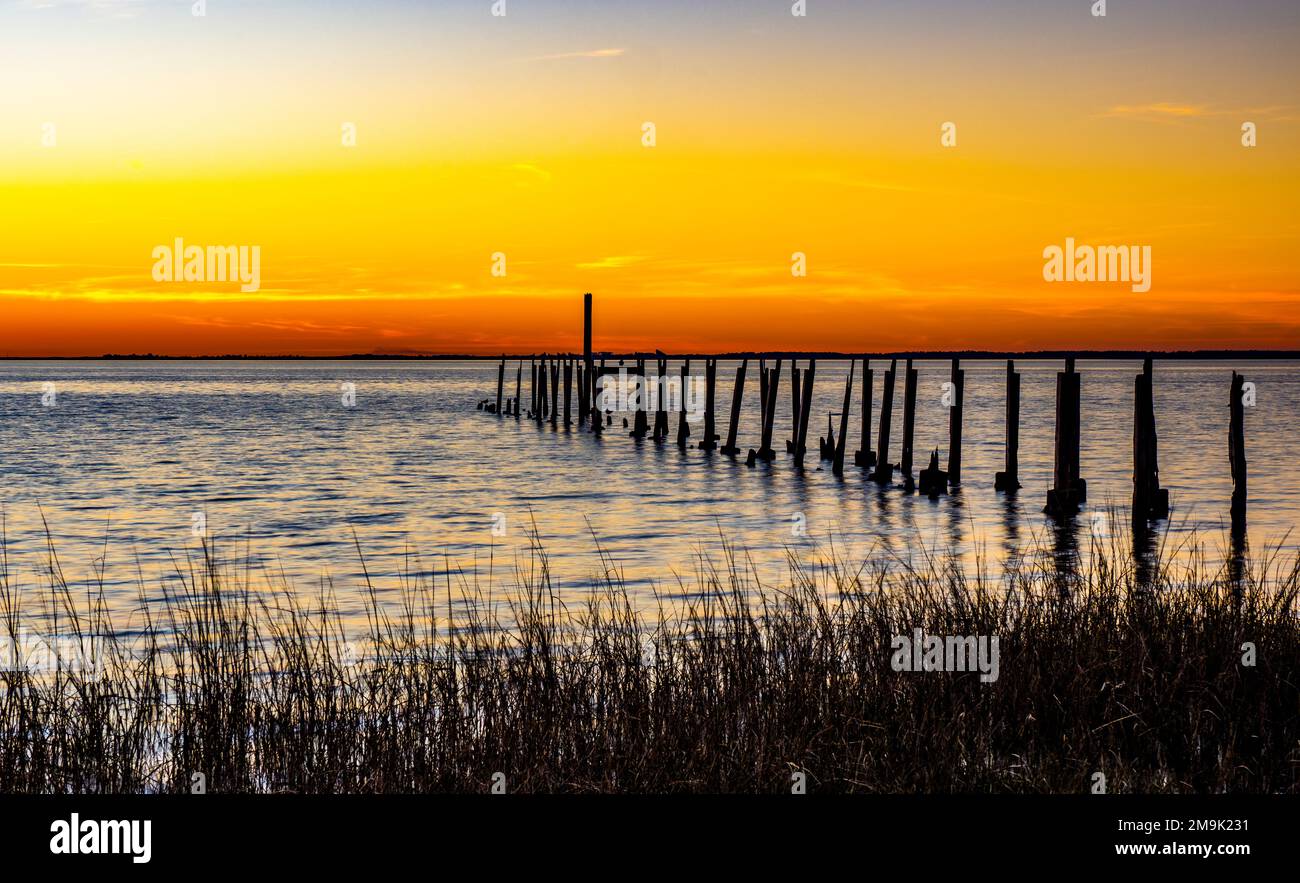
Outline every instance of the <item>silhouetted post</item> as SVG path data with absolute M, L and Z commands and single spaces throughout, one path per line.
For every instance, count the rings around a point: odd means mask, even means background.
M 584 299 L 583 370 L 582 376 L 586 384 L 580 396 L 580 403 L 579 426 L 587 418 L 588 412 L 593 406 L 595 377 L 594 377 L 592 357 L 592 293 L 585 293 Z
M 875 456 L 870 447 L 870 432 L 874 377 L 874 373 L 870 366 L 870 359 L 864 356 L 864 363 L 861 404 L 861 425 L 860 448 L 855 453 L 855 465 L 865 468 L 875 465 Z
M 806 441 L 811 409 L 815 376 L 815 360 L 810 359 L 802 379 L 802 400 L 799 421 L 799 429 L 795 449 L 795 465 L 803 467 L 806 450 Z
M 1079 477 L 1081 378 L 1075 369 L 1075 358 L 1066 358 L 1065 371 L 1057 374 L 1056 418 L 1054 470 L 1054 486 L 1048 493 L 1045 511 L 1058 519 L 1075 513 L 1086 500 L 1086 483 Z
M 522 377 L 522 360 L 520 360 L 517 368 L 516 387 L 514 400 L 513 413 L 517 420 L 520 418 L 521 393 Z
M 833 474 L 842 476 L 845 454 L 849 415 L 851 404 L 853 382 L 856 359 L 850 359 L 850 370 L 846 381 L 840 418 L 839 436 L 836 442 L 833 464 Z
M 905 367 L 904 416 L 902 451 L 900 461 L 900 467 L 905 489 L 911 492 L 916 485 L 912 472 L 913 460 L 913 449 L 918 371 L 912 365 L 912 359 L 907 359 Z
M 797 360 L 792 360 L 791 368 L 792 408 L 792 420 L 791 435 L 786 445 L 788 453 L 792 453 L 797 449 L 799 430 L 799 423 L 801 412 L 801 372 L 797 365 Z
M 1247 508 L 1247 464 L 1244 447 L 1244 377 L 1233 371 L 1231 386 L 1229 442 L 1229 455 L 1233 485 L 1231 505 L 1231 514 L 1234 531 L 1244 532 Z
M 949 483 L 955 485 L 960 483 L 962 451 L 963 409 L 964 393 L 964 371 L 960 367 L 960 359 L 953 358 L 951 366 L 950 382 L 952 386 L 953 401 L 950 407 L 948 467 L 946 478 Z
M 689 425 L 687 419 L 687 409 L 685 405 L 688 385 L 690 381 L 690 359 L 685 359 L 681 368 L 681 374 L 683 406 L 679 413 L 679 417 L 676 442 L 678 447 L 684 450 L 687 445 L 687 440 L 690 435 Z
M 890 367 L 884 375 L 880 421 L 875 469 L 872 476 L 873 480 L 882 484 L 889 483 L 892 479 L 893 465 L 889 463 L 889 454 L 895 381 L 898 360 L 892 358 Z
M 1157 437 L 1154 410 L 1153 368 L 1151 358 L 1145 358 L 1142 373 L 1135 377 L 1133 444 L 1134 469 L 1133 476 L 1133 521 L 1164 518 L 1168 516 L 1168 491 L 1160 488 L 1159 481 Z
M 721 449 L 721 453 L 732 456 L 738 455 L 739 451 L 737 444 L 738 426 L 740 417 L 747 366 L 747 357 L 737 369 L 734 392 L 731 404 L 731 410 L 727 442 Z
M 761 430 L 760 447 L 757 453 L 758 458 L 768 462 L 776 458 L 771 443 L 774 427 L 777 399 L 779 392 L 779 379 L 781 371 L 782 360 L 778 358 L 766 384 L 767 402 L 764 412 L 764 420 Z
M 1013 360 L 1008 360 L 1006 368 L 1005 442 L 1005 470 L 995 474 L 995 489 L 1009 492 L 1013 492 L 1021 487 L 1018 477 L 1018 443 L 1021 375 L 1016 372 Z
M 505 359 L 503 357 L 499 367 L 495 412 L 499 417 L 503 412 L 504 380 L 505 368 Z
M 559 398 L 559 385 L 560 367 L 557 360 L 552 359 L 551 364 L 551 377 L 550 375 L 551 391 L 550 418 L 552 427 L 556 427 L 558 422 Z
M 668 432 L 667 392 L 667 357 L 656 357 L 656 377 L 654 386 L 657 408 L 653 436 L 654 441 L 661 442 L 667 438 Z
M 571 400 L 573 380 L 573 369 L 574 371 L 573 359 L 566 357 L 564 364 L 564 424 L 567 428 L 572 425 L 572 419 Z
M 637 395 L 635 405 L 633 430 L 630 435 L 639 440 L 644 438 L 648 431 L 648 396 L 646 367 L 646 360 L 640 359 L 636 360 L 637 387 Z
M 921 493 L 934 498 L 947 491 L 949 477 L 947 473 L 939 468 L 938 461 L 938 448 L 934 448 L 928 466 L 920 471 L 918 487 Z
M 766 424 L 766 420 L 768 397 L 768 385 L 770 381 L 770 375 L 767 367 L 765 358 L 759 357 L 759 373 L 760 387 L 759 391 L 760 419 L 759 427 L 760 439 L 763 428 Z
M 716 447 L 715 420 L 715 392 L 717 359 L 706 359 L 706 385 L 704 427 L 704 438 L 698 443 L 697 448 L 711 453 Z

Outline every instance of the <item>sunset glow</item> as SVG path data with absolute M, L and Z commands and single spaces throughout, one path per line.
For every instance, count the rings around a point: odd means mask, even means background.
M 1300 337 L 1297 201 L 1300 196 L 1300 6 L 1254 3 L 1249 22 L 1198 2 L 1148 3 L 1091 19 L 1087 3 L 820 3 L 802 20 L 784 3 L 548 4 L 544 12 L 521 0 L 499 19 L 482 3 L 426 5 L 396 2 L 320 7 L 297 3 L 213 3 L 197 18 L 183 2 L 21 3 L 0 6 L 0 306 L 5 316 L 0 355 L 478 353 L 581 349 L 581 293 L 597 295 L 597 347 L 672 351 L 1131 348 L 1294 348 Z M 1153 285 L 1045 283 L 1043 249 L 1067 239 L 1151 247 Z M 151 252 L 179 237 L 193 244 L 260 246 L 261 287 L 246 293 L 237 282 L 155 282 Z M 1255 123 L 1259 146 L 1242 147 L 1242 123 Z M 940 146 L 943 123 L 956 123 L 956 147 Z M 806 254 L 807 277 L 791 276 L 792 254 Z M 654 123 L 655 146 L 643 145 L 643 123 Z M 495 254 L 504 255 L 506 275 L 492 275 Z M 355 147 L 343 146 L 345 125 L 355 126 Z

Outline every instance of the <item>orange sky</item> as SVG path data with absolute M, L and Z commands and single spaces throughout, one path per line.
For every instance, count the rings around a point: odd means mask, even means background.
M 1095 18 L 1066 7 L 921 3 L 872 15 L 854 4 L 817 3 L 806 20 L 745 6 L 613 3 L 597 12 L 513 6 L 506 20 L 476 9 L 440 14 L 407 3 L 379 3 L 366 15 L 287 4 L 232 6 L 203 20 L 149 1 L 0 9 L 0 328 L 0 356 L 95 355 L 107 352 L 294 354 L 579 350 L 582 291 L 596 293 L 598 349 L 887 351 L 896 349 L 1295 348 L 1300 340 L 1297 199 L 1300 195 L 1300 71 L 1292 48 L 1300 34 L 1295 7 L 1262 1 L 1252 13 L 1194 0 Z M 1124 283 L 1046 283 L 1043 250 L 1070 237 L 1082 244 L 1151 246 L 1152 289 L 1140 294 Z M 179 236 L 188 244 L 259 246 L 260 289 L 244 293 L 237 282 L 157 282 L 152 251 Z M 1241 146 L 1242 122 L 1257 124 L 1258 147 Z M 956 147 L 940 146 L 941 125 L 956 123 Z M 791 275 L 793 253 L 806 254 L 807 276 Z M 342 145 L 343 124 L 355 124 L 356 147 Z M 644 122 L 655 123 L 656 145 L 643 145 Z M 505 275 L 493 275 L 493 254 L 504 254 Z

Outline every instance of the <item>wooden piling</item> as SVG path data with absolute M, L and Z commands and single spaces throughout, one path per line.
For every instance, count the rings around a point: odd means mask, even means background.
M 505 359 L 503 357 L 499 366 L 495 412 L 498 416 L 502 416 L 503 410 L 504 385 L 505 367 Z
M 550 409 L 549 413 L 552 427 L 556 427 L 558 422 L 559 386 L 559 375 L 560 369 L 558 361 L 552 358 L 550 372 L 550 384 L 551 394 Z
M 736 456 L 740 452 L 737 445 L 738 427 L 740 418 L 748 359 L 745 358 L 737 369 L 734 391 L 731 403 L 731 408 L 727 442 L 721 449 L 721 453 L 731 456 Z
M 676 441 L 678 447 L 684 450 L 687 445 L 687 440 L 690 435 L 689 425 L 687 419 L 687 410 L 685 406 L 688 385 L 690 381 L 690 359 L 685 359 L 680 370 L 681 375 L 683 406 L 679 412 L 679 416 Z
M 915 488 L 915 480 L 912 473 L 913 459 L 913 449 L 918 372 L 913 366 L 912 359 L 907 359 L 905 367 L 904 411 L 903 439 L 900 460 L 900 470 L 905 489 L 910 492 Z
M 801 385 L 802 398 L 799 422 L 799 430 L 794 453 L 796 466 L 803 467 L 806 450 L 806 442 L 813 395 L 813 386 L 815 378 L 815 360 L 810 359 L 807 367 L 803 374 Z
M 1013 493 L 1021 487 L 1018 477 L 1018 445 L 1021 375 L 1015 371 L 1015 362 L 1008 359 L 1006 367 L 1005 442 L 1005 462 L 1004 471 L 995 474 L 995 489 Z
M 949 482 L 949 474 L 939 468 L 938 459 L 939 450 L 934 448 L 928 466 L 920 471 L 918 485 L 919 492 L 934 499 L 947 491 Z
M 1132 517 L 1135 522 L 1168 517 L 1168 490 L 1160 488 L 1159 479 L 1157 438 L 1154 409 L 1153 364 L 1151 358 L 1145 358 L 1142 373 L 1135 377 L 1133 439 L 1133 503 Z
M 573 381 L 574 366 L 572 357 L 566 357 L 564 361 L 563 371 L 564 375 L 564 426 L 568 427 L 572 425 L 572 418 L 571 401 Z
M 862 378 L 860 447 L 855 453 L 855 466 L 866 468 L 874 466 L 876 457 L 870 446 L 870 432 L 874 379 L 874 373 L 870 366 L 870 359 L 864 356 L 864 366 Z
M 1231 515 L 1234 531 L 1244 536 L 1247 508 L 1247 464 L 1244 446 L 1244 377 L 1233 371 L 1231 384 L 1229 441 L 1229 456 L 1233 489 L 1231 504 Z
M 1053 488 L 1048 492 L 1045 512 L 1059 519 L 1077 513 L 1086 499 L 1086 483 L 1079 477 L 1080 447 L 1080 431 L 1081 379 L 1075 368 L 1075 359 L 1070 357 L 1066 359 L 1065 371 L 1057 374 L 1056 416 Z
M 667 358 L 656 356 L 656 376 L 653 387 L 656 401 L 656 414 L 653 432 L 653 440 L 658 443 L 663 441 L 667 438 L 668 432 L 667 389 Z
M 593 409 L 594 387 L 595 378 L 593 369 L 592 352 L 592 293 L 584 293 L 583 371 L 582 377 L 586 384 L 580 394 L 579 423 L 580 426 L 589 414 L 589 409 Z
M 839 436 L 836 442 L 833 464 L 833 474 L 842 476 L 845 454 L 846 442 L 856 360 L 851 358 L 849 372 L 846 381 L 840 418 Z
M 889 455 L 895 382 L 897 367 L 897 359 L 892 359 L 890 367 L 884 375 L 882 396 L 881 411 L 876 458 L 876 464 L 872 477 L 877 483 L 884 484 L 892 481 L 893 466 L 889 461 Z
M 786 444 L 787 453 L 794 453 L 798 445 L 799 427 L 802 401 L 801 394 L 801 372 L 798 366 L 797 360 L 792 360 L 791 367 L 791 384 L 792 394 L 791 398 L 792 416 L 791 434 Z
M 948 466 L 946 479 L 949 484 L 956 485 L 960 483 L 961 471 L 964 388 L 964 370 L 960 368 L 960 360 L 954 357 L 951 364 L 950 382 L 952 386 L 953 401 L 950 406 Z
M 757 458 L 771 462 L 775 457 L 775 453 L 771 446 L 771 442 L 774 429 L 776 406 L 779 390 L 779 381 L 781 370 L 782 360 L 778 357 L 766 384 L 767 401 L 764 410 L 764 421 L 761 429 L 760 446 L 757 452 Z
M 637 395 L 635 404 L 633 430 L 630 435 L 638 440 L 644 439 L 649 430 L 648 423 L 648 393 L 646 367 L 646 360 L 639 358 L 636 362 L 637 388 Z
M 717 437 L 715 433 L 715 394 L 717 359 L 706 359 L 706 384 L 704 426 L 704 438 L 697 444 L 698 448 L 707 452 L 711 452 L 717 448 Z

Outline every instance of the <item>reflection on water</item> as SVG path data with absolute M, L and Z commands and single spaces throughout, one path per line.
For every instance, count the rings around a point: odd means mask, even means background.
M 724 536 L 773 582 L 785 574 L 787 553 L 837 549 L 853 559 L 919 560 L 924 551 L 954 551 L 972 564 L 989 548 L 993 572 L 1040 543 L 1064 577 L 1088 554 L 1095 510 L 1126 511 L 1131 494 L 1133 384 L 1140 362 L 1078 362 L 1083 378 L 1083 475 L 1089 483 L 1089 509 L 1060 526 L 1041 514 L 1052 466 L 1054 379 L 1060 362 L 1023 361 L 1019 493 L 995 493 L 993 475 L 1003 467 L 1005 362 L 966 361 L 963 486 L 936 501 L 876 485 L 848 457 L 842 478 L 818 460 L 815 445 L 821 414 L 839 412 L 848 363 L 818 363 L 806 469 L 795 469 L 781 439 L 789 437 L 792 411 L 788 367 L 780 387 L 773 436 L 777 460 L 748 470 L 743 459 L 629 439 L 619 416 L 603 435 L 476 412 L 473 404 L 496 391 L 493 363 L 287 362 L 0 362 L 0 444 L 10 573 L 31 589 L 42 584 L 46 560 L 41 513 L 51 526 L 64 573 L 83 585 L 103 556 L 108 601 L 132 607 L 137 599 L 136 561 L 152 599 L 174 556 L 197 548 L 193 516 L 202 512 L 212 533 L 242 540 L 223 549 L 237 559 L 247 542 L 249 564 L 311 591 L 331 579 L 344 616 L 359 615 L 357 541 L 378 584 L 391 586 L 402 571 L 502 581 L 528 553 L 527 527 L 536 522 L 561 594 L 581 594 L 600 565 L 592 555 L 597 540 L 621 566 L 634 592 L 647 599 L 652 579 L 663 586 L 693 572 L 696 551 L 715 554 Z M 1250 529 L 1253 546 L 1280 541 L 1299 523 L 1300 474 L 1289 468 L 1300 405 L 1300 364 L 1284 362 L 1156 362 L 1155 391 L 1161 482 L 1170 489 L 1174 516 L 1134 535 L 1135 564 L 1146 579 L 1156 546 L 1178 547 L 1194 530 L 1208 543 L 1222 542 L 1232 494 L 1226 447 L 1228 387 L 1234 367 L 1256 383 L 1259 403 L 1245 415 L 1251 468 Z M 947 408 L 942 399 L 949 363 L 919 360 L 915 451 L 947 450 Z M 719 433 L 725 435 L 735 363 L 718 364 Z M 747 396 L 739 436 L 741 450 L 758 446 L 758 400 Z M 901 441 L 902 383 L 895 389 L 893 461 Z M 883 363 L 876 362 L 872 440 L 883 394 Z M 851 453 L 861 432 L 856 388 L 847 439 Z M 344 405 L 341 384 L 355 384 L 355 406 Z M 1245 536 L 1231 536 L 1244 567 Z M 49 389 L 57 391 L 53 407 L 41 403 Z

